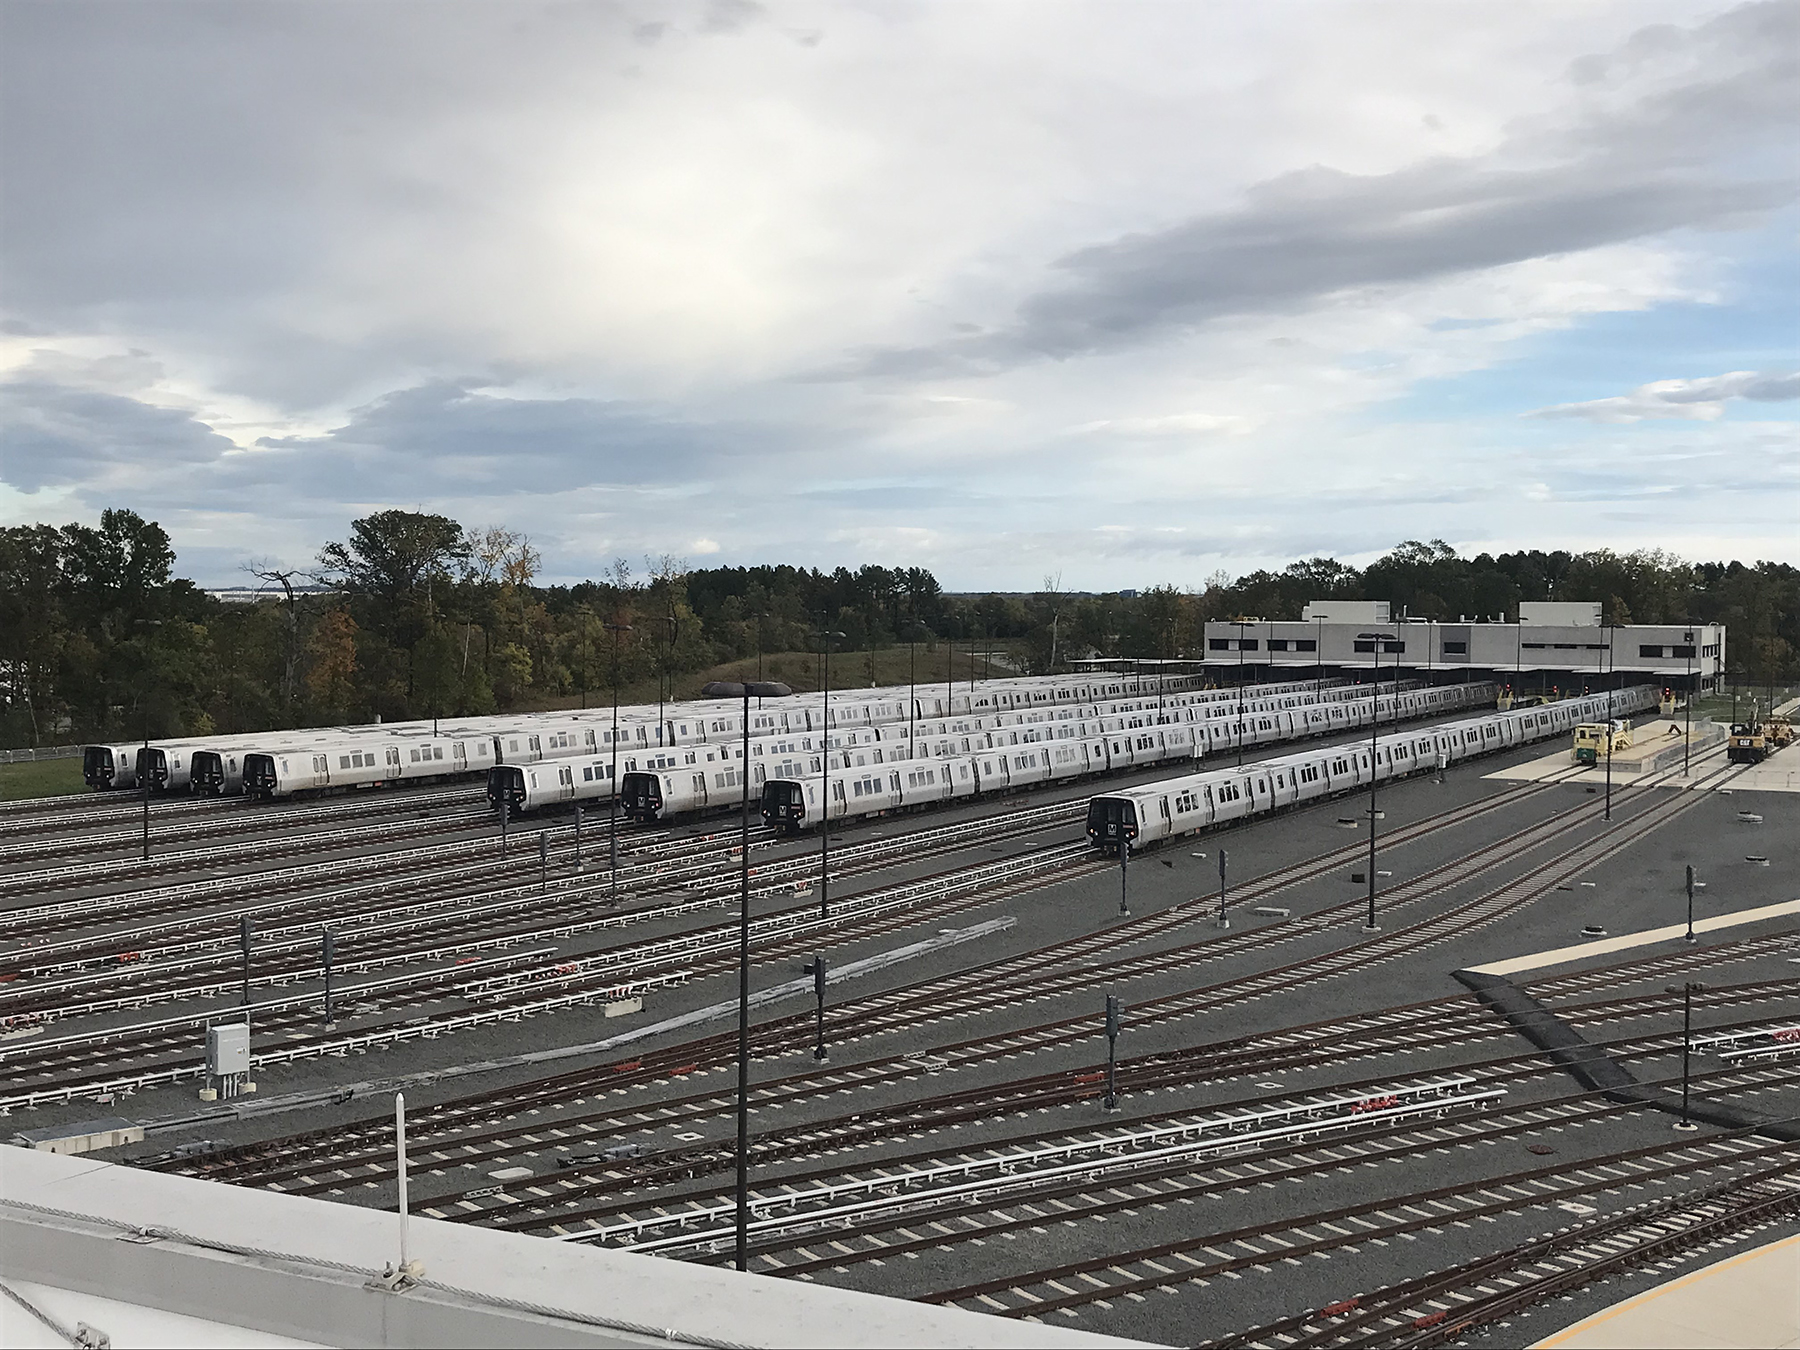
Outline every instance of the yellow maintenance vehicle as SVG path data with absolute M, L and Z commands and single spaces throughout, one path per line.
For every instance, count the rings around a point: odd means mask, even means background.
M 1614 719 L 1606 723 L 1583 723 L 1575 727 L 1573 741 L 1573 759 L 1576 764 L 1596 765 L 1608 754 L 1609 732 L 1611 754 L 1629 748 L 1633 743 L 1632 730 L 1628 722 Z
M 1731 726 L 1727 749 L 1728 761 L 1753 764 L 1761 762 L 1771 754 L 1792 744 L 1795 738 L 1795 728 L 1787 718 L 1772 718 L 1767 721 L 1736 723 Z

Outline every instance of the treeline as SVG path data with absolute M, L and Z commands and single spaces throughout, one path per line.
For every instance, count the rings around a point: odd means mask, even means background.
M 1800 571 L 1786 564 L 1687 563 L 1661 552 L 1516 553 L 1463 558 L 1445 544 L 1410 541 L 1361 571 L 1324 557 L 1235 578 L 1217 574 L 1195 589 L 1161 585 L 1136 595 L 1067 593 L 1050 577 L 1035 594 L 946 595 L 927 569 L 867 566 L 828 573 L 786 566 L 690 570 L 676 557 L 614 562 L 603 577 L 573 586 L 539 586 L 540 555 L 525 535 L 502 528 L 469 529 L 442 515 L 387 510 L 357 521 L 305 569 L 246 564 L 264 600 L 226 604 L 174 575 L 176 558 L 166 531 L 128 510 L 106 510 L 97 527 L 35 525 L 0 529 L 0 742 L 19 746 L 149 734 L 160 737 L 492 712 L 607 699 L 613 686 L 674 691 L 679 677 L 759 652 L 817 651 L 826 634 L 837 652 L 869 652 L 906 643 L 988 648 L 1021 671 L 1044 672 L 1086 655 L 1154 657 L 1198 654 L 1205 621 L 1242 615 L 1295 619 L 1309 599 L 1381 598 L 1419 618 L 1515 617 L 1521 600 L 1601 600 L 1611 622 L 1725 621 L 1732 664 L 1750 683 L 1793 678 L 1800 641 Z M 833 683 L 857 680 L 858 662 L 844 661 Z

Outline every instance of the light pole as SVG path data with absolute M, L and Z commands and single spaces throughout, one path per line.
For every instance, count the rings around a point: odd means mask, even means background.
M 149 701 L 146 692 L 140 695 L 143 735 L 143 748 L 141 753 L 138 774 L 142 805 L 142 860 L 147 863 L 150 858 L 149 748 Z M 162 626 L 165 621 L 152 619 L 135 619 L 133 625 L 154 628 Z
M 1235 621 L 1238 631 L 1239 672 L 1238 679 L 1239 698 L 1236 728 L 1237 754 L 1237 767 L 1243 767 L 1243 746 L 1245 707 L 1245 692 L 1244 631 L 1247 621 L 1241 616 Z
M 1218 858 L 1219 884 L 1219 908 L 1217 918 L 1217 927 L 1227 930 L 1230 926 L 1227 910 L 1227 851 L 1220 847 Z
M 1693 925 L 1693 908 L 1696 883 L 1695 869 L 1692 864 L 1687 864 L 1685 871 L 1686 877 L 1685 884 L 1687 903 L 1687 922 L 1684 940 L 1691 944 L 1698 940 Z
M 820 633 L 824 646 L 822 758 L 820 910 L 820 918 L 828 918 L 828 891 L 829 877 L 828 864 L 830 835 L 829 792 L 831 745 L 829 708 L 831 647 L 833 640 L 845 638 L 842 632 L 827 630 Z
M 1695 633 L 1691 630 L 1684 632 L 1685 648 L 1687 655 L 1687 676 L 1684 745 L 1684 760 L 1683 777 L 1689 776 L 1691 752 L 1691 731 L 1692 705 L 1694 693 L 1693 684 L 1693 671 L 1695 648 Z
M 618 770 L 619 648 L 621 634 L 632 631 L 631 625 L 609 621 L 605 626 L 611 632 L 613 640 L 612 681 L 612 711 L 609 821 L 609 843 L 611 874 L 610 904 L 616 906 L 618 898 L 617 887 L 618 858 L 617 818 L 620 801 Z M 502 802 L 503 813 L 509 808 Z
M 1691 1001 L 1693 992 L 1708 990 L 1709 986 L 1703 982 L 1687 981 L 1678 986 L 1668 986 L 1665 991 L 1671 994 L 1681 994 L 1683 999 L 1682 1091 L 1681 1119 L 1673 1128 L 1682 1131 L 1692 1131 L 1698 1128 L 1689 1118 L 1690 1089 L 1689 1084 L 1691 1049 Z
M 1376 633 L 1363 633 L 1358 635 L 1359 640 L 1371 641 L 1374 658 L 1374 678 L 1371 717 L 1371 741 L 1369 821 L 1369 845 L 1367 871 L 1368 896 L 1366 920 L 1363 931 L 1372 933 L 1380 930 L 1376 921 L 1376 838 L 1377 828 L 1376 797 L 1379 715 L 1379 661 L 1382 643 L 1389 635 Z
M 1613 647 L 1615 625 L 1608 624 L 1607 629 L 1607 645 L 1606 654 L 1608 667 L 1607 704 L 1607 736 L 1604 821 L 1611 821 L 1611 768 L 1615 735 L 1613 725 L 1613 703 L 1611 677 L 1615 663 Z
M 705 697 L 743 699 L 742 743 L 743 747 L 740 881 L 739 982 L 737 1065 L 738 1072 L 736 1158 L 736 1269 L 746 1272 L 748 1256 L 748 1146 L 750 931 L 749 851 L 750 820 L 749 698 L 787 697 L 792 691 L 784 684 L 769 682 L 708 682 L 701 691 Z
M 916 621 L 909 631 L 909 695 L 908 704 L 909 716 L 908 720 L 909 726 L 908 749 L 909 757 L 917 758 L 915 725 L 917 705 L 916 700 L 916 645 L 922 627 Z
M 1322 633 L 1323 615 L 1315 620 L 1315 639 L 1316 671 L 1315 698 L 1322 698 L 1323 655 L 1322 644 Z

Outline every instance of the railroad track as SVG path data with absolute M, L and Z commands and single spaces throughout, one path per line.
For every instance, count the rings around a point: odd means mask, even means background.
M 1695 1249 L 1727 1242 L 1800 1212 L 1800 1165 L 1789 1159 L 1694 1194 L 1667 1197 L 1633 1206 L 1621 1213 L 1576 1223 L 1513 1248 L 1224 1338 L 1201 1343 L 1210 1350 L 1286 1350 L 1290 1347 L 1335 1347 L 1377 1343 L 1384 1346 L 1421 1347 L 1446 1343 L 1598 1279 L 1683 1256 Z
M 320 824 L 328 821 L 427 812 L 452 807 L 463 808 L 465 819 L 492 818 L 479 793 L 462 792 L 422 793 L 413 797 L 384 797 L 375 801 L 332 800 L 304 806 L 241 810 L 220 815 L 219 811 L 175 812 L 171 814 L 198 814 L 201 818 L 177 823 L 152 824 L 152 845 L 159 850 L 175 843 L 218 836 L 258 834 Z M 64 834 L 0 843 L 0 866 L 48 855 L 92 853 L 115 849 L 139 849 L 143 838 L 141 829 L 126 828 L 91 834 Z M 16 829 L 8 831 L 0 821 L 0 835 L 24 833 Z
M 921 1300 L 1034 1319 L 1186 1285 L 1201 1286 L 1241 1272 L 1363 1245 L 1563 1204 L 1581 1205 L 1585 1199 L 1626 1188 L 1685 1185 L 1705 1178 L 1710 1189 L 1751 1184 L 1800 1171 L 1800 1146 L 1732 1133 L 1699 1140 L 1666 1142 L 1573 1163 L 1556 1163 L 1489 1178 L 1476 1189 L 1465 1183 L 1370 1201 L 1159 1244 L 1106 1257 L 1061 1264 L 1028 1274 L 930 1291 Z
M 1505 906 L 1523 903 L 1515 884 L 1420 924 L 1319 958 L 1204 989 L 1184 991 L 1133 1008 L 1133 1024 L 1187 1017 L 1236 1001 L 1256 997 L 1392 957 L 1414 946 L 1447 939 L 1446 926 L 1457 932 L 1470 923 L 1492 922 Z M 1092 1037 L 1092 1017 L 1081 1016 L 937 1049 L 929 1056 L 936 1068 L 947 1069 L 1050 1048 Z M 945 981 L 904 991 L 913 1026 L 968 1010 L 967 993 L 944 994 Z M 723 1056 L 725 1038 L 715 1038 L 711 1046 L 696 1042 L 628 1065 L 635 1078 L 667 1071 L 672 1064 L 690 1073 L 707 1062 L 706 1051 Z M 588 1072 L 548 1079 L 536 1096 L 541 1103 L 580 1096 L 604 1070 L 598 1075 Z M 847 1025 L 839 1020 L 833 1039 L 859 1034 L 858 1022 L 869 1035 L 867 1017 L 891 1010 L 894 994 L 865 1003 Z M 1574 850 L 1535 868 L 1532 875 L 1545 884 L 1545 869 L 1557 865 L 1579 869 L 1592 865 L 1600 855 Z M 1659 804 L 1648 814 L 1675 812 L 1700 799 L 1684 793 L 1681 798 Z M 885 1072 L 902 1076 L 920 1069 L 910 1057 L 896 1056 Z M 483 1095 L 468 1101 L 463 1110 L 472 1115 L 497 1106 L 493 1096 Z M 984 988 L 1007 988 L 1007 980 L 986 969 L 975 974 Z M 429 1113 L 414 1126 L 420 1132 L 433 1128 L 436 1113 Z M 1041 965 L 1046 956 L 1042 951 L 1019 961 Z M 1633 840 L 1616 837 L 1608 848 L 1623 848 Z M 517 1099 L 518 1088 L 507 1093 Z
M 141 1027 L 113 1027 L 0 1047 L 0 1059 L 12 1080 L 0 1102 L 3 1110 L 130 1090 L 198 1075 L 191 1031 L 211 1020 L 242 1015 L 236 1008 L 191 1011 Z M 685 980 L 735 964 L 736 925 L 724 926 L 574 961 L 561 960 L 551 975 L 499 990 L 471 985 L 459 994 L 485 1004 L 478 1018 L 464 1012 L 412 1020 L 426 1025 L 360 1031 L 351 1041 L 360 1048 L 568 1006 L 627 996 L 632 991 Z M 968 892 L 980 889 L 984 905 L 1011 895 L 1021 882 L 1083 862 L 1090 850 L 1083 844 L 1046 849 L 999 863 L 992 862 L 837 901 L 831 915 L 821 917 L 804 905 L 756 921 L 764 952 L 792 946 L 827 930 L 839 941 L 851 941 L 918 924 L 965 907 Z M 338 1052 L 346 1040 L 308 1029 L 310 1014 L 292 1012 L 257 1018 L 259 1030 L 289 1033 L 290 1045 L 252 1055 L 259 1066 Z M 113 1066 L 107 1073 L 90 1071 L 101 1060 Z M 286 1002 L 315 1004 L 310 994 Z M 166 1062 L 170 1055 L 185 1056 L 181 1063 Z

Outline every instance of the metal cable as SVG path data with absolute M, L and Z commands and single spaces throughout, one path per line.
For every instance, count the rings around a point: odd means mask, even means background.
M 112 1218 L 40 1205 L 0 1196 L 0 1206 L 112 1228 L 145 1239 L 167 1240 L 234 1255 L 259 1257 L 337 1271 L 367 1279 L 375 1273 L 365 1268 L 319 1257 L 235 1244 L 189 1234 L 177 1229 L 136 1225 Z M 414 1281 L 415 1286 L 446 1293 L 481 1304 L 668 1341 L 699 1346 L 711 1350 L 756 1350 L 750 1343 L 731 1341 L 613 1318 L 609 1318 L 463 1288 L 427 1279 Z M 3 1284 L 0 1288 L 76 1346 L 82 1342 Z
M 38 1320 L 73 1347 L 81 1347 L 84 1343 L 79 1336 L 47 1313 L 32 1303 L 7 1284 L 0 1283 L 0 1292 Z

